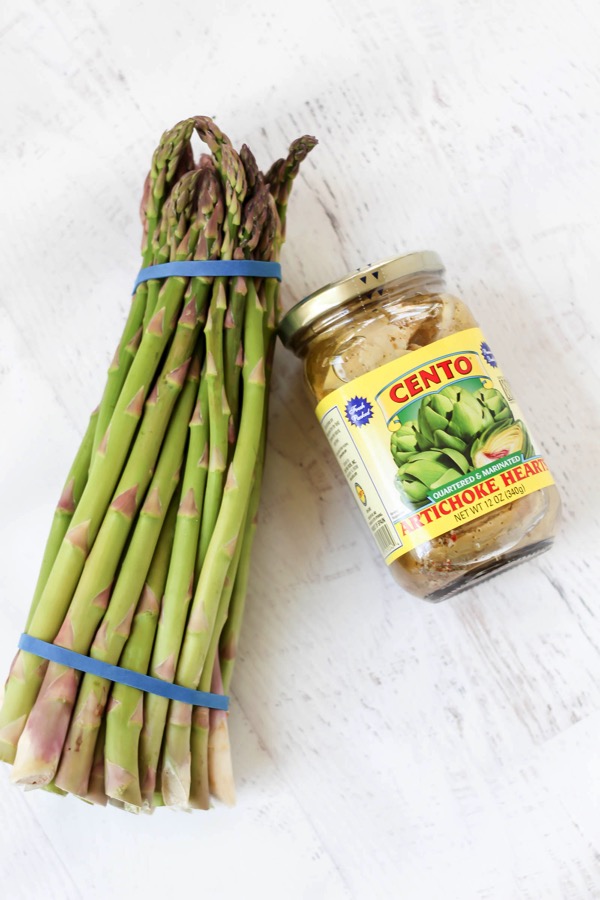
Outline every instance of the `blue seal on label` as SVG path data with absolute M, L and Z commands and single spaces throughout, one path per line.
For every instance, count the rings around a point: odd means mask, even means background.
M 354 397 L 346 403 L 345 410 L 346 416 L 349 422 L 353 425 L 360 427 L 368 424 L 373 415 L 373 409 L 372 405 L 366 398 L 358 397 Z
M 496 368 L 497 364 L 494 354 L 490 347 L 486 342 L 481 342 L 481 351 L 483 356 L 486 361 L 491 367 Z

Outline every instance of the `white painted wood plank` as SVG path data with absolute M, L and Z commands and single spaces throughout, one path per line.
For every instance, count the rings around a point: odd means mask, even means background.
M 600 896 L 600 677 L 598 481 L 600 363 L 596 347 L 600 323 L 595 264 L 600 237 L 598 6 L 591 0 L 410 2 L 307 0 L 300 9 L 259 0 L 249 6 L 233 0 L 220 9 L 181 0 L 164 13 L 164 5 L 6 0 L 0 13 L 1 132 L 0 291 L 0 659 L 7 666 L 24 619 L 53 503 L 90 408 L 97 402 L 138 262 L 140 181 L 160 130 L 189 113 L 213 113 L 237 141 L 247 140 L 265 165 L 303 130 L 321 139 L 298 181 L 284 256 L 286 304 L 357 265 L 402 251 L 431 246 L 444 256 L 450 286 L 460 291 L 479 317 L 550 461 L 564 499 L 564 525 L 552 553 L 440 606 L 430 607 L 401 593 L 381 565 L 314 418 L 295 359 L 278 353 L 264 501 L 231 720 L 239 782 L 239 806 L 202 816 L 127 817 L 34 792 L 25 796 L 0 780 L 0 872 L 10 897 L 127 897 L 189 891 L 192 884 L 217 896 L 407 898 L 574 900 Z

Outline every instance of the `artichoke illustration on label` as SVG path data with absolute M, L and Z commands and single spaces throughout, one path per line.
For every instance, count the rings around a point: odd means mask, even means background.
M 401 466 L 398 473 L 399 482 L 403 491 L 412 503 L 419 503 L 425 501 L 431 492 L 455 480 L 469 471 L 469 463 L 465 456 L 458 451 L 448 448 L 444 450 L 430 450 L 417 453 Z
M 521 452 L 525 459 L 531 457 L 534 453 L 531 441 L 522 421 L 511 421 L 507 422 L 499 422 L 491 427 L 479 438 L 475 441 L 471 449 L 471 456 L 475 469 L 516 452 Z
M 522 421 L 515 421 L 510 405 L 500 390 L 492 387 L 483 387 L 483 378 L 471 378 L 462 383 L 447 386 L 415 403 L 418 407 L 416 418 L 405 422 L 391 435 L 390 444 L 391 453 L 398 468 L 397 485 L 409 503 L 418 505 L 426 501 L 432 492 L 487 464 L 520 451 L 525 459 L 533 455 L 533 447 Z

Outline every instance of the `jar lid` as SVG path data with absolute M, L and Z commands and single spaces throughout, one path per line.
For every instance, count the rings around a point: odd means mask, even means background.
M 362 294 L 370 292 L 400 278 L 424 273 L 440 274 L 444 272 L 444 267 L 440 257 L 434 251 L 422 251 L 387 259 L 352 272 L 336 282 L 329 283 L 311 294 L 293 306 L 281 321 L 278 333 L 284 345 L 288 346 L 295 334 L 329 311 Z

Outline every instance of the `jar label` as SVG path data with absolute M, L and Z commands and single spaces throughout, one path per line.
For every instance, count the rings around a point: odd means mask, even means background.
M 457 333 L 401 357 L 349 382 L 322 399 L 315 411 L 382 554 L 388 564 L 420 544 L 445 534 L 453 541 L 453 532 L 461 526 L 554 483 L 545 461 L 535 449 L 511 390 L 479 328 L 472 328 Z

